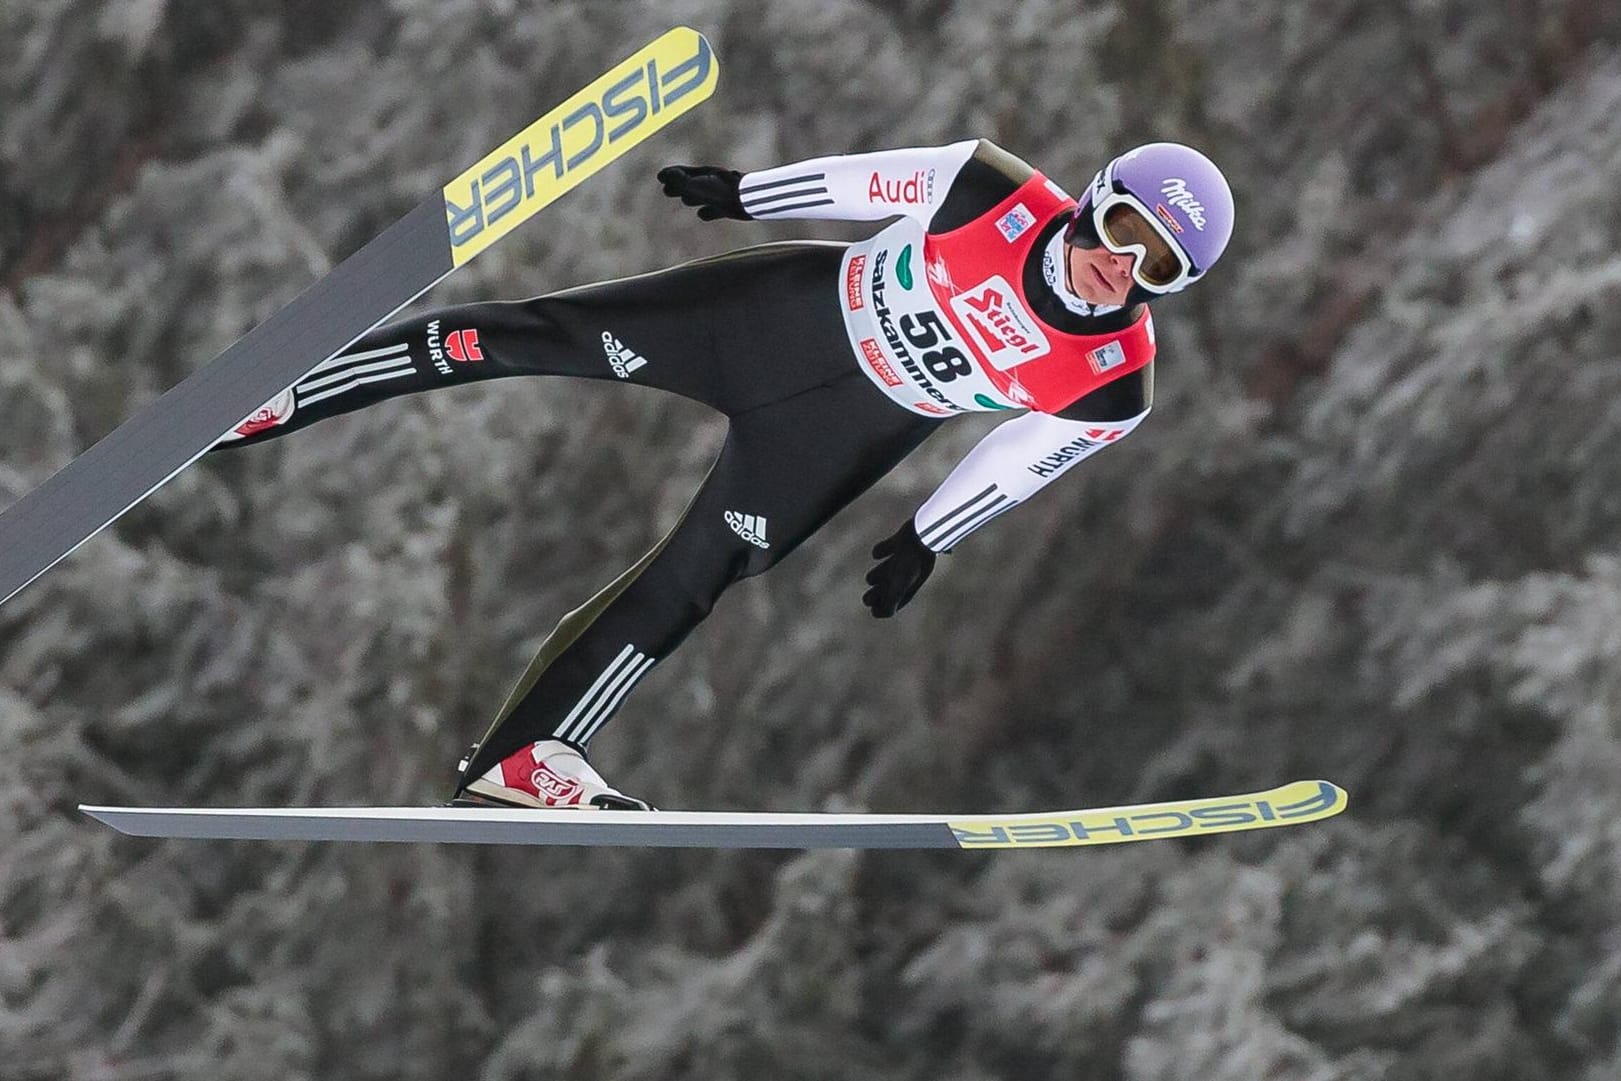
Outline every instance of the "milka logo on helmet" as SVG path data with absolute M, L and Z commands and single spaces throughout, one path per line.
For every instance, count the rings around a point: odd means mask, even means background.
M 1203 232 L 1206 224 L 1203 204 L 1198 201 L 1188 188 L 1185 180 L 1181 178 L 1168 178 L 1162 186 L 1162 193 L 1170 204 L 1183 210 L 1197 229 Z

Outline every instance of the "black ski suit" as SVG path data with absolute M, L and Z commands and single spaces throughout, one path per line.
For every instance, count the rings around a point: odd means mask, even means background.
M 924 441 L 943 419 L 898 407 L 859 365 L 844 323 L 844 244 L 800 242 L 760 246 L 647 274 L 512 302 L 477 303 L 436 311 L 379 328 L 321 366 L 229 435 L 222 448 L 261 442 L 378 401 L 432 388 L 513 376 L 562 375 L 635 382 L 680 394 L 720 410 L 731 421 L 720 456 L 679 522 L 656 547 L 555 628 L 462 772 L 463 784 L 531 742 L 554 737 L 583 748 L 652 666 L 669 655 L 704 617 L 727 586 L 775 565 Z M 903 531 L 926 562 L 882 616 L 904 602 L 941 552 L 1137 423 L 1149 408 L 1151 368 L 1092 392 L 1061 412 L 1003 424 L 958 469 Z M 943 231 L 984 215 L 1034 174 L 1029 167 L 982 141 L 929 151 L 890 152 L 910 170 L 920 154 L 938 156 L 942 166 L 927 173 L 931 204 L 910 209 Z M 831 194 L 794 202 L 804 174 L 783 166 L 784 178 L 759 181 L 748 214 L 757 217 L 842 206 Z M 1050 325 L 1111 329 L 1134 315 L 1081 312 L 1049 274 L 1042 316 Z M 883 154 L 839 158 L 844 170 L 864 169 Z M 1039 251 L 1029 264 L 1034 283 L 1042 276 Z M 868 216 L 895 212 L 879 205 Z M 832 176 L 830 165 L 810 177 Z
M 437 311 L 379 328 L 296 386 L 292 414 L 224 446 L 259 442 L 388 398 L 437 387 L 512 376 L 561 375 L 634 382 L 684 395 L 723 412 L 731 421 L 719 458 L 680 521 L 659 545 L 559 624 L 463 776 L 472 778 L 525 744 L 551 736 L 584 746 L 651 666 L 670 654 L 704 617 L 729 584 L 769 569 L 918 446 L 940 422 L 897 410 L 850 361 L 836 301 L 842 244 L 794 243 L 762 246 L 653 273 L 515 302 L 476 303 Z

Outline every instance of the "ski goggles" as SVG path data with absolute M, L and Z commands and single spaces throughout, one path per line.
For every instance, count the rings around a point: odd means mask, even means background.
M 1174 238 L 1171 227 L 1134 195 L 1114 189 L 1110 179 L 1100 173 L 1093 183 L 1089 199 L 1092 230 L 1100 242 L 1112 253 L 1133 255 L 1131 274 L 1137 284 L 1152 294 L 1177 293 L 1201 273 Z M 1077 219 L 1089 210 L 1086 204 L 1076 208 Z

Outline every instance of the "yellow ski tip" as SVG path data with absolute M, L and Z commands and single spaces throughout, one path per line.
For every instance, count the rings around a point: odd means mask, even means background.
M 1064 812 L 1000 816 L 982 815 L 953 818 L 948 822 L 961 848 L 1021 848 L 1102 845 L 1291 826 L 1322 820 L 1343 812 L 1349 803 L 1346 791 L 1324 780 L 1297 781 L 1259 793 Z
M 615 66 L 486 156 L 443 188 L 452 261 L 459 268 L 551 202 L 711 96 L 718 80 L 719 62 L 705 36 L 688 27 L 678 25 Z

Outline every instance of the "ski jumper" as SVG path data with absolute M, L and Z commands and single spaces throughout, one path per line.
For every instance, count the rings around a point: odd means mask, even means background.
M 1153 328 L 1146 307 L 1095 309 L 1063 284 L 1063 227 L 1075 202 L 1029 166 L 982 139 L 944 146 L 822 158 L 743 176 L 739 195 L 752 218 L 900 219 L 864 243 L 803 242 L 764 245 L 647 274 L 515 301 L 450 307 L 378 328 L 247 419 L 220 446 L 251 445 L 400 394 L 496 378 L 564 374 L 652 386 L 702 402 L 730 418 L 719 458 L 679 521 L 653 550 L 557 624 L 464 769 L 464 782 L 536 739 L 558 738 L 583 748 L 637 684 L 700 623 L 727 586 L 771 568 L 920 445 L 949 416 L 970 411 L 1016 411 L 973 449 L 914 515 L 925 545 L 942 553 L 1138 425 L 1152 402 Z

